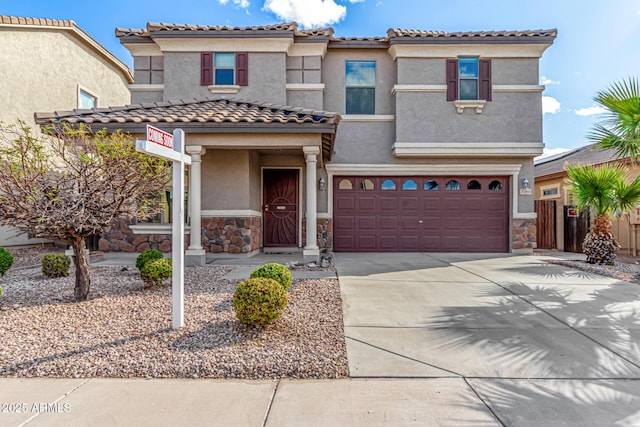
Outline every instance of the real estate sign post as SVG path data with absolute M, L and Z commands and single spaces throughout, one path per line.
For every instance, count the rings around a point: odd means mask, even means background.
M 184 208 L 184 180 L 185 164 L 191 165 L 191 157 L 184 153 L 185 144 L 184 133 L 183 129 L 177 129 L 171 134 L 151 126 L 147 125 L 147 140 L 136 140 L 136 150 L 157 157 L 172 160 L 173 178 L 172 223 L 172 296 L 173 300 L 172 307 L 173 320 L 172 325 L 174 329 L 184 327 L 184 221 L 185 217 Z

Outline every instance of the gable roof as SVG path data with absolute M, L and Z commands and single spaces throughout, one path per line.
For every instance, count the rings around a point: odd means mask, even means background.
M 191 133 L 321 133 L 323 141 L 323 153 L 327 159 L 331 159 L 337 126 L 342 118 L 338 113 L 250 101 L 227 99 L 204 98 L 139 104 L 104 108 L 82 109 L 44 113 L 35 113 L 35 122 L 42 126 L 67 123 L 73 125 L 85 124 L 97 128 L 105 128 L 109 130 L 121 129 L 133 133 L 145 133 L 147 124 L 160 125 L 165 129 L 170 130 L 181 128 Z
M 121 61 L 94 39 L 85 32 L 72 20 L 62 20 L 42 18 L 36 18 L 20 17 L 0 15 L 0 27 L 30 29 L 48 29 L 69 31 L 78 39 L 122 73 L 130 84 L 134 82 L 133 74 L 128 66 Z
M 615 150 L 611 149 L 604 149 L 598 148 L 596 144 L 591 144 L 562 154 L 558 156 L 542 159 L 536 162 L 534 166 L 535 178 L 548 177 L 555 175 L 562 175 L 566 173 L 565 168 L 565 163 L 596 165 L 616 161 L 624 160 L 625 159 L 617 155 Z

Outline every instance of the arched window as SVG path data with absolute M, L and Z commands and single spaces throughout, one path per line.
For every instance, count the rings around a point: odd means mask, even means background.
M 451 191 L 456 191 L 460 190 L 460 185 L 458 181 L 454 180 L 451 180 L 447 182 L 445 189 Z
M 503 185 L 500 181 L 496 180 L 493 180 L 489 185 L 489 190 L 492 191 L 502 191 L 503 189 Z
M 374 190 L 375 187 L 373 181 L 369 179 L 363 179 L 360 183 L 360 189 L 363 190 Z
M 413 180 L 411 179 L 407 179 L 409 180 L 405 180 L 402 187 L 403 190 L 417 190 L 417 183 Z
M 387 179 L 382 182 L 381 187 L 382 190 L 396 190 L 396 184 L 393 180 L 389 179 Z
M 340 190 L 352 190 L 353 188 L 353 184 L 351 180 L 349 179 L 341 179 L 339 183 L 338 188 Z
M 467 187 L 468 190 L 481 190 L 481 184 L 476 180 L 472 180 L 468 182 Z
M 424 185 L 424 190 L 427 191 L 434 190 L 438 190 L 439 188 L 437 181 L 433 180 L 427 180 Z

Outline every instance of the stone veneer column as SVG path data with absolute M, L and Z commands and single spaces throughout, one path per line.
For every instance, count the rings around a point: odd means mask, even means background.
M 185 254 L 185 261 L 186 265 L 205 265 L 206 260 L 205 255 L 205 251 L 202 246 L 201 227 L 201 156 L 205 154 L 206 149 L 201 146 L 186 146 L 186 152 L 191 155 L 192 163 L 190 167 L 189 193 L 190 211 L 190 243 Z
M 303 257 L 305 261 L 319 261 L 319 248 L 317 244 L 317 188 L 316 177 L 317 157 L 320 153 L 320 148 L 316 146 L 305 146 L 303 149 L 306 161 L 306 244 L 303 250 Z

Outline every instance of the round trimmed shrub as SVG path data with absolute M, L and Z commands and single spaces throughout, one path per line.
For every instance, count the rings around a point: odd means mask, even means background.
M 292 282 L 292 278 L 290 270 L 285 266 L 281 264 L 275 263 L 269 263 L 260 267 L 251 273 L 250 278 L 266 278 L 274 280 L 281 284 L 287 292 L 291 286 Z
M 281 315 L 287 303 L 287 293 L 281 284 L 272 279 L 264 278 L 251 278 L 247 280 L 239 283 L 234 294 L 233 305 L 237 318 L 240 322 L 251 325 L 261 325 L 275 322 Z
M 42 272 L 44 276 L 49 277 L 65 277 L 69 276 L 69 271 L 71 263 L 71 258 L 63 254 L 48 254 L 42 257 Z
M 156 249 L 150 249 L 142 252 L 136 259 L 136 267 L 141 271 L 147 262 L 163 258 L 163 253 Z
M 0 276 L 4 276 L 4 275 L 12 265 L 14 261 L 14 258 L 12 254 L 8 251 L 2 247 L 0 247 Z
M 165 280 L 172 277 L 172 258 L 162 258 L 148 261 L 142 268 L 141 273 L 141 278 L 147 287 L 154 286 L 161 286 Z

